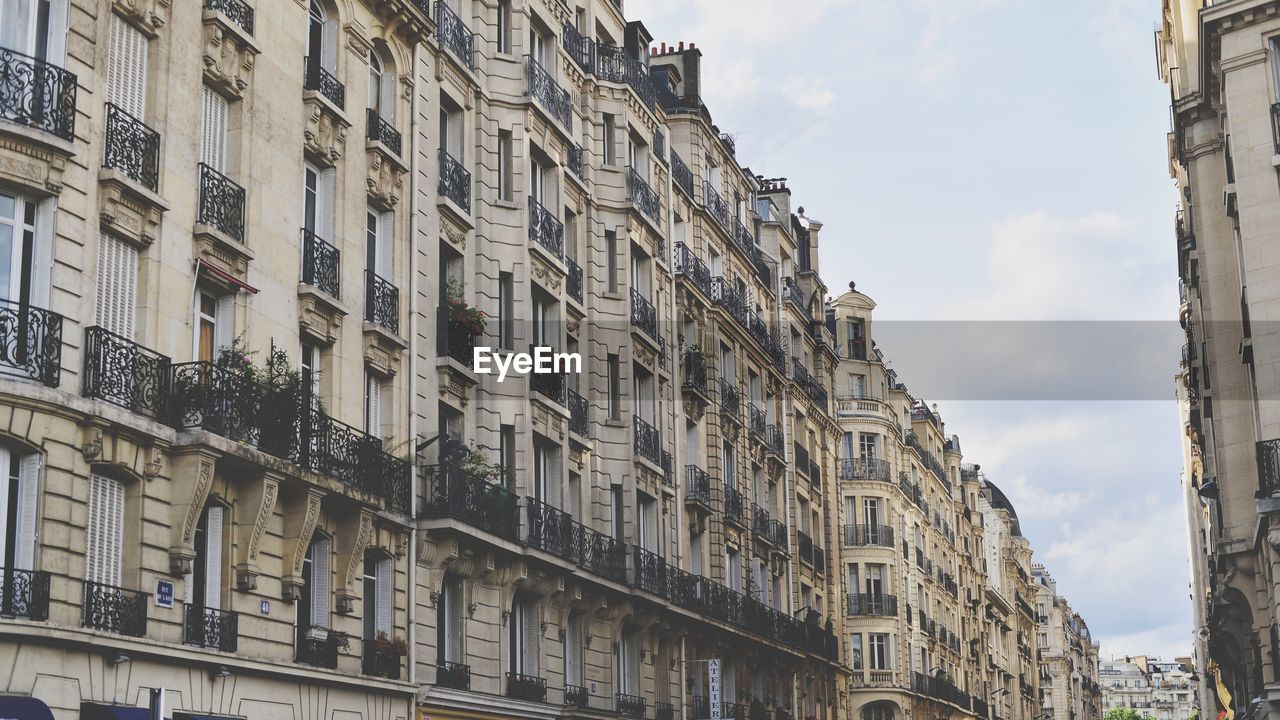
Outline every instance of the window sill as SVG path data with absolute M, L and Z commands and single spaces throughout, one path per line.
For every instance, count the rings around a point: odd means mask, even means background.
M 494 205 L 497 207 L 509 209 L 520 209 L 520 204 L 514 200 L 507 200 L 499 199 L 494 201 Z

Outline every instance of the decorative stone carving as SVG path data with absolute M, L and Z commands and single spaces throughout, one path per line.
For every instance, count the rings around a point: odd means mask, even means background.
M 565 275 L 564 270 L 551 264 L 538 255 L 533 253 L 531 267 L 532 276 L 536 281 L 550 292 L 557 295 L 561 292 Z
M 285 551 L 285 572 L 282 578 L 282 599 L 286 602 L 295 602 L 301 595 L 304 585 L 302 574 L 302 567 L 305 556 L 319 518 L 324 491 L 310 486 L 285 508 L 285 525 L 284 529 Z
M 400 201 L 403 186 L 404 166 L 396 159 L 382 149 L 380 145 L 374 143 L 367 150 L 368 159 L 367 192 L 370 200 L 388 210 L 394 209 Z
M 340 111 L 321 95 L 309 90 L 304 96 L 305 122 L 303 144 L 308 155 L 322 165 L 333 166 L 342 158 L 349 128 L 351 124 Z
M 299 327 L 303 336 L 323 345 L 332 345 L 337 339 L 343 317 L 348 314 L 348 309 L 326 293 L 313 286 L 307 285 L 298 285 L 299 303 Z
M 450 219 L 451 216 L 441 215 L 441 236 L 450 243 L 465 251 L 466 245 L 467 232 Z
M 356 587 L 365 551 L 371 546 L 374 534 L 374 519 L 372 513 L 366 510 L 361 510 L 357 518 L 345 518 L 338 536 L 337 559 L 339 568 L 342 569 L 341 582 L 335 590 L 337 612 L 344 614 L 353 613 L 355 597 L 359 594 Z
M 235 569 L 236 588 L 241 591 L 250 591 L 257 588 L 257 578 L 260 573 L 257 560 L 262 537 L 273 514 L 279 492 L 280 477 L 265 473 L 261 478 L 242 490 L 239 498 L 241 506 L 248 511 L 238 515 L 235 527 L 239 556 Z
M 149 38 L 155 38 L 162 27 L 166 24 L 171 4 L 170 0 L 112 0 L 112 7 L 116 13 Z
M 173 476 L 173 501 L 171 505 L 175 520 L 172 524 L 174 534 L 170 548 L 170 574 L 181 575 L 191 572 L 191 564 L 196 556 L 194 545 L 194 533 L 198 520 L 207 500 L 213 480 L 218 455 L 208 449 L 196 448 L 177 453 L 172 460 Z
M 259 49 L 250 36 L 233 23 L 227 21 L 222 13 L 203 11 L 203 63 L 205 80 L 213 87 L 234 98 L 241 98 L 249 87 L 252 73 Z
M 44 142 L 45 138 L 38 138 L 34 131 L 14 126 L 5 126 L 0 132 L 0 181 L 32 190 L 40 194 L 60 194 L 63 184 L 62 178 L 66 165 L 66 156 L 70 154 L 70 145 L 66 155 L 56 151 Z
M 116 170 L 105 170 L 100 171 L 99 214 L 101 224 L 115 235 L 144 248 L 150 246 L 159 236 L 161 219 L 168 206 L 160 196 L 143 187 Z
M 367 367 L 384 378 L 392 378 L 398 373 L 403 352 L 407 347 L 406 341 L 399 337 L 394 335 L 373 323 L 366 321 L 364 325 L 364 359 Z
M 193 231 L 193 240 L 196 257 L 204 260 L 214 267 L 247 284 L 248 276 L 248 265 L 255 255 L 242 243 L 237 241 L 214 227 L 206 225 L 196 225 Z

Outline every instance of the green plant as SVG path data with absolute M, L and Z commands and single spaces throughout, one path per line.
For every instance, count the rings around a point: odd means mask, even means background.
M 482 310 L 466 304 L 463 281 L 450 277 L 446 283 L 445 301 L 451 323 L 463 328 L 473 336 L 478 336 L 484 333 L 487 322 L 487 315 Z

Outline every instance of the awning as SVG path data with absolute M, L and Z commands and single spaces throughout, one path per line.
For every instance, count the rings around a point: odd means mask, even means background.
M 0 696 L 0 720 L 53 720 L 52 713 L 46 704 L 40 700 L 29 696 Z
M 118 705 L 111 705 L 88 703 L 82 703 L 80 716 L 81 720 L 149 720 L 150 714 L 149 708 Z
M 259 290 L 230 274 L 205 261 L 204 259 L 198 259 L 197 264 L 197 275 L 201 271 L 206 271 L 215 277 L 232 286 L 243 290 L 253 294 L 258 294 Z

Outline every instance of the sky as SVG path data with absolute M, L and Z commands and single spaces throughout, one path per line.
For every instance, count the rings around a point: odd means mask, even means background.
M 1167 658 L 1189 653 L 1192 631 L 1180 481 L 1180 431 L 1171 380 L 1177 369 L 1177 275 L 1173 223 L 1177 197 L 1168 173 L 1169 92 L 1158 78 L 1153 39 L 1160 10 L 1159 0 L 790 0 L 626 0 L 626 14 L 643 22 L 658 43 L 694 42 L 703 52 L 704 97 L 719 128 L 735 137 L 738 159 L 760 175 L 788 178 L 793 204 L 821 222 L 820 272 L 834 294 L 853 282 L 878 303 L 872 332 L 914 395 L 938 404 L 949 433 L 959 434 L 966 461 L 976 462 L 1011 499 L 1036 553 L 1102 646 L 1102 658 L 1146 653 Z M 964 338 L 1006 327 L 1028 339 L 1063 326 L 1038 322 L 998 325 L 1008 321 L 1072 321 L 1075 353 L 1031 354 L 1031 341 L 995 362 L 956 353 Z M 940 358 L 956 358 L 953 375 L 920 365 L 923 345 L 878 329 L 935 327 L 942 321 L 954 330 Z M 1028 375 L 1032 391 L 1002 392 L 964 374 L 980 364 L 988 376 L 1023 372 L 1029 363 L 1048 375 Z M 1077 362 L 1088 363 L 1086 389 L 1064 381 Z

